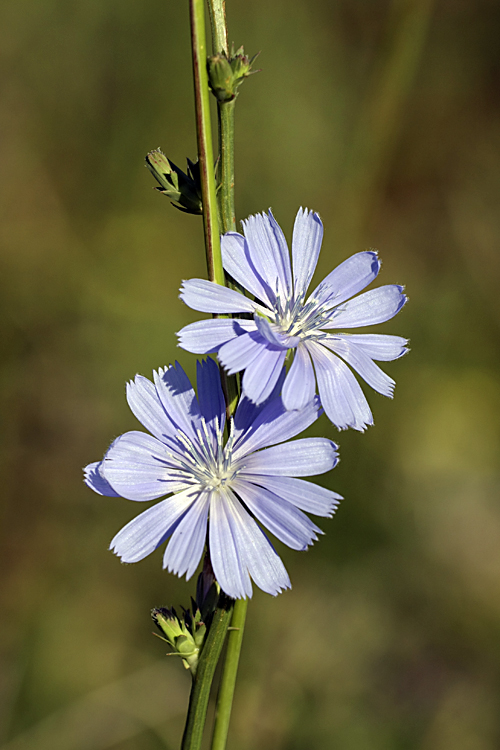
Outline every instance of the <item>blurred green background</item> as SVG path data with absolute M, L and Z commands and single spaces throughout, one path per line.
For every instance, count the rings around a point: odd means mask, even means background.
M 369 246 L 379 248 L 384 262 L 380 283 L 405 283 L 411 302 L 398 317 L 378 330 L 411 337 L 412 355 L 385 367 L 398 382 L 394 402 L 369 392 L 376 423 L 366 434 L 338 433 L 323 418 L 313 429 L 340 441 L 342 462 L 324 481 L 346 498 L 334 520 L 319 520 L 327 535 L 303 555 L 278 546 L 293 579 L 293 590 L 275 599 L 256 591 L 250 610 L 230 739 L 232 750 L 493 750 L 500 746 L 500 509 L 498 504 L 500 428 L 499 328 L 500 320 L 500 5 L 493 0 L 253 0 L 228 0 L 229 38 L 251 53 L 261 50 L 260 73 L 244 84 L 237 104 L 237 218 L 272 207 L 288 238 L 299 204 L 319 211 L 326 228 L 317 279 L 351 254 Z M 0 8 L 1 411 L 2 422 L 0 747 L 4 750 L 177 750 L 190 683 L 180 663 L 165 658 L 166 645 L 151 636 L 150 607 L 188 602 L 193 586 L 162 571 L 160 552 L 137 565 L 123 566 L 107 549 L 110 539 L 138 510 L 122 499 L 97 497 L 81 483 L 81 466 L 100 458 L 113 436 L 137 426 L 123 395 L 126 380 L 178 359 L 192 372 L 194 357 L 177 349 L 174 332 L 197 316 L 177 299 L 180 280 L 205 274 L 201 221 L 171 209 L 142 163 L 146 152 L 159 146 L 178 164 L 195 155 L 187 2 L 156 0 L 4 0 Z

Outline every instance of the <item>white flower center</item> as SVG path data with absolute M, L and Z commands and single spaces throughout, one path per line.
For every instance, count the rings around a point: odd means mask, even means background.
M 234 442 L 234 431 L 232 419 L 230 423 L 230 433 L 227 441 L 224 446 L 224 437 L 218 421 L 216 421 L 215 436 L 208 427 L 204 418 L 201 418 L 201 427 L 196 430 L 197 440 L 193 440 L 182 431 L 178 430 L 177 437 L 182 444 L 182 453 L 177 452 L 169 452 L 169 458 L 178 468 L 178 474 L 169 470 L 169 476 L 173 479 L 178 478 L 185 488 L 195 485 L 200 486 L 206 490 L 216 490 L 230 484 L 237 474 L 241 467 L 232 463 L 232 450 Z
M 334 295 L 329 295 L 325 298 L 320 294 L 304 302 L 304 295 L 300 295 L 295 299 L 291 298 L 283 299 L 277 293 L 275 308 L 271 314 L 271 323 L 274 323 L 279 333 L 289 337 L 298 337 L 302 340 L 313 338 L 319 338 L 324 335 L 320 329 L 331 319 L 334 302 Z M 317 292 L 322 292 L 320 287 Z

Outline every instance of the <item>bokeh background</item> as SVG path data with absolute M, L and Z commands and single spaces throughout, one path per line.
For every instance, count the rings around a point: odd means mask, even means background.
M 294 589 L 275 600 L 257 591 L 250 608 L 229 747 L 240 750 L 493 750 L 500 746 L 500 508 L 499 504 L 500 146 L 500 5 L 494 0 L 228 0 L 229 37 L 251 53 L 261 50 L 259 73 L 244 84 L 237 104 L 236 195 L 238 220 L 271 206 L 289 238 L 298 205 L 317 209 L 325 222 L 325 242 L 316 278 L 364 247 L 378 247 L 384 262 L 381 283 L 406 283 L 411 302 L 398 317 L 378 330 L 411 337 L 412 354 L 385 367 L 398 382 L 394 402 L 370 392 L 376 425 L 365 434 L 336 432 L 323 417 L 313 430 L 340 441 L 342 462 L 323 482 L 346 497 L 335 519 L 318 521 L 327 535 L 303 555 L 278 546 L 293 578 Z M 123 566 L 107 549 L 111 537 L 138 511 L 134 503 L 95 495 L 81 483 L 81 466 L 100 458 L 113 436 L 137 426 L 124 400 L 124 382 L 178 358 L 192 373 L 194 357 L 176 348 L 175 331 L 196 317 L 176 297 L 181 279 L 205 275 L 201 221 L 171 209 L 142 163 L 146 152 L 159 146 L 179 165 L 195 151 L 187 2 L 156 0 L 4 0 L 0 7 L 1 413 L 1 590 L 0 747 L 4 750 L 175 750 L 180 741 L 190 678 L 152 634 L 151 606 L 187 603 L 193 586 L 162 571 L 159 552 L 136 566 Z

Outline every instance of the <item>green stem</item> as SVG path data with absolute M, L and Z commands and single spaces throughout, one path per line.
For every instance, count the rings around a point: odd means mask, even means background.
M 236 224 L 234 200 L 234 137 L 235 107 L 236 99 L 229 102 L 223 102 L 218 104 L 220 177 L 219 199 L 220 203 L 220 213 L 223 233 L 236 230 Z
M 193 679 L 187 718 L 181 746 L 181 750 L 200 750 L 202 741 L 211 686 L 216 667 L 223 647 L 233 608 L 233 600 L 222 593 L 218 605 L 214 613 L 207 637 L 201 653 L 195 677 Z
M 219 205 L 222 228 L 222 232 L 235 231 L 236 225 L 234 202 L 234 122 L 235 100 L 228 102 L 218 102 L 219 143 L 219 171 L 220 178 L 219 195 Z M 212 53 L 215 55 L 223 52 L 229 57 L 225 8 L 225 0 L 208 0 L 212 35 Z
M 207 58 L 205 33 L 204 0 L 190 0 L 190 16 L 198 150 L 203 207 L 203 216 L 208 275 L 211 281 L 224 285 L 225 279 L 222 263 L 218 219 L 218 212 L 212 144 L 208 79 L 206 62 Z M 182 750 L 200 750 L 202 741 L 211 686 L 216 667 L 222 650 L 233 607 L 233 601 L 222 593 L 201 653 L 196 674 L 193 679 L 188 711 L 182 743 Z
M 228 641 L 227 649 L 219 691 L 211 750 L 225 750 L 229 726 L 237 673 L 247 611 L 248 599 L 240 599 L 235 601 Z
M 247 599 L 235 600 L 228 641 L 217 701 L 212 742 L 212 750 L 225 750 L 229 726 L 248 603 Z M 234 231 L 236 227 L 234 200 L 234 130 L 235 100 L 224 103 L 218 103 L 220 177 L 219 194 L 219 211 L 223 232 Z M 213 55 L 223 51 L 228 55 L 226 18 L 225 17 L 225 0 L 208 0 L 211 22 Z M 234 412 L 238 398 L 238 384 L 235 377 L 229 377 L 224 373 L 222 379 L 226 397 L 228 416 Z
M 208 274 L 210 280 L 223 285 L 225 280 L 221 256 L 219 231 L 217 213 L 217 199 L 214 170 L 208 80 L 206 61 L 207 57 L 205 31 L 204 0 L 190 0 L 190 14 L 193 68 L 195 92 L 195 104 L 198 148 L 203 206 L 203 216 Z
M 214 55 L 223 52 L 228 56 L 227 31 L 225 9 L 225 0 L 208 0 L 208 5 L 209 9 L 212 35 L 212 51 Z

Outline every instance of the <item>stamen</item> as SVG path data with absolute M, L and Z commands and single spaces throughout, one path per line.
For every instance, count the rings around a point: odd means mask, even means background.
M 214 446 L 213 435 L 205 419 L 201 419 L 200 426 L 196 428 L 196 440 L 192 440 L 183 432 L 179 430 L 176 437 L 185 450 L 178 454 L 174 449 L 166 452 L 168 457 L 174 465 L 169 477 L 188 486 L 196 484 L 206 489 L 215 489 L 228 485 L 239 472 L 239 468 L 231 470 L 232 449 L 235 441 L 234 421 L 231 419 L 229 423 L 229 436 L 225 445 L 220 419 L 216 419 L 214 424 L 216 441 Z

